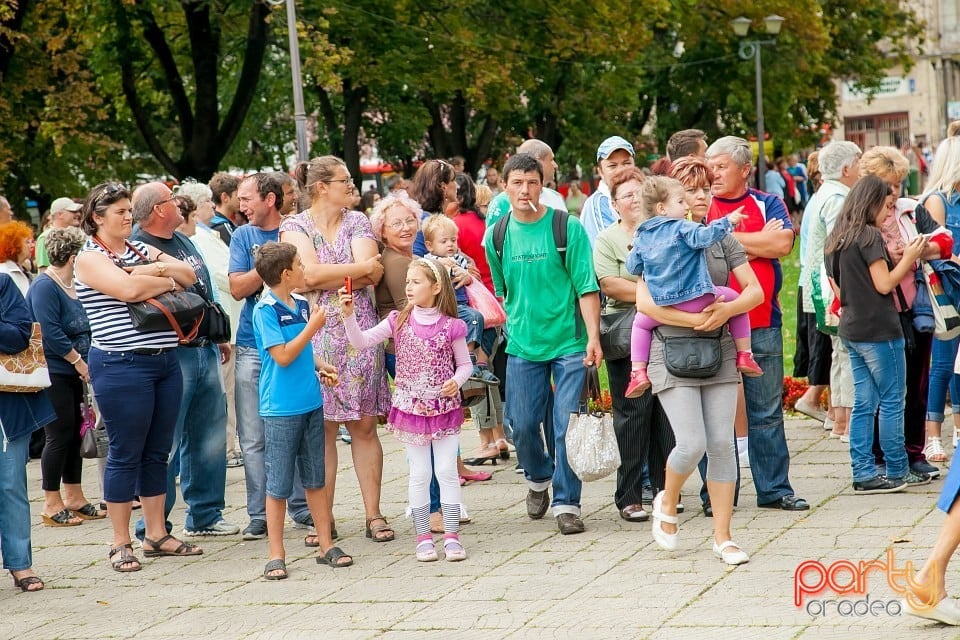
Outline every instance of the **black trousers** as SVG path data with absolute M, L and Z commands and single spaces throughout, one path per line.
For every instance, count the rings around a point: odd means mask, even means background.
M 80 455 L 80 432 L 81 416 L 80 405 L 83 400 L 83 386 L 79 376 L 67 376 L 51 374 L 51 387 L 46 391 L 56 414 L 56 419 L 44 427 L 45 441 L 41 458 L 42 485 L 43 491 L 59 491 L 61 482 L 68 484 L 81 484 L 82 459 Z
M 615 503 L 619 510 L 631 504 L 641 504 L 643 466 L 647 464 L 650 483 L 655 488 L 663 488 L 665 481 L 665 468 L 667 457 L 675 445 L 674 435 L 668 419 L 658 400 L 649 390 L 641 398 L 629 399 L 624 397 L 631 369 L 630 358 L 606 361 L 612 401 L 613 422 L 622 461 L 617 473 L 617 481 L 615 493 Z

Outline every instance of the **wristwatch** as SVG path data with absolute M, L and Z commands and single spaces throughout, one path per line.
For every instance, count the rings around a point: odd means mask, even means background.
M 158 276 L 162 276 L 164 274 L 166 267 L 165 263 L 161 261 L 156 261 L 154 264 L 156 265 L 158 273 Z

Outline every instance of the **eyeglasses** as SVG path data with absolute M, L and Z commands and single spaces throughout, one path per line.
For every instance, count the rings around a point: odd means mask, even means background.
M 156 207 L 161 207 L 166 204 L 173 201 L 177 201 L 177 196 L 173 194 L 170 194 L 172 195 L 168 198 L 159 202 L 154 205 Z
M 638 192 L 632 192 L 615 198 L 619 201 L 637 201 L 642 196 L 641 192 L 637 191 Z
M 353 181 L 350 177 L 345 179 L 339 179 L 327 180 L 321 181 L 327 184 L 334 183 L 342 183 L 346 186 L 353 186 Z
M 419 221 L 415 218 L 407 218 L 406 219 L 393 222 L 387 226 L 391 229 L 395 231 L 401 230 L 405 228 L 416 228 Z

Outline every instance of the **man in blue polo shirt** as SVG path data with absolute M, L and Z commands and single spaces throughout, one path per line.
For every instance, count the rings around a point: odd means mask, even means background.
M 241 212 L 250 222 L 235 231 L 230 244 L 229 280 L 231 293 L 236 300 L 245 300 L 238 326 L 236 340 L 236 406 L 237 428 L 243 457 L 247 496 L 247 509 L 250 522 L 243 532 L 243 539 L 252 540 L 266 538 L 264 428 L 258 406 L 261 363 L 252 326 L 252 312 L 264 288 L 264 283 L 254 267 L 256 253 L 262 245 L 279 239 L 280 209 L 283 205 L 283 184 L 273 173 L 256 173 L 241 181 L 238 191 Z M 306 503 L 302 484 L 295 478 L 294 491 L 288 502 L 288 511 L 296 526 L 308 527 L 313 525 Z

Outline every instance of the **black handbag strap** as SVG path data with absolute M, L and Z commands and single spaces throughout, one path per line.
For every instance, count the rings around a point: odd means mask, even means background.
M 580 405 L 585 408 L 589 406 L 589 401 L 599 402 L 601 398 L 600 391 L 599 375 L 597 367 L 594 365 L 585 366 L 586 372 L 585 377 L 579 400 Z

